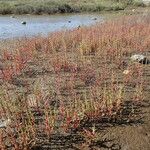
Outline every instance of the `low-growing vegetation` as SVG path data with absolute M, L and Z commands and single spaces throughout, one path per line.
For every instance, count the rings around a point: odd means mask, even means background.
M 0 74 L 1 81 L 0 86 L 0 119 L 3 121 L 0 130 L 0 149 L 4 150 L 7 149 L 23 150 L 48 148 L 51 149 L 59 149 L 65 146 L 65 149 L 73 148 L 80 149 L 89 149 L 93 147 L 99 147 L 105 145 L 105 141 L 101 141 L 98 129 L 103 127 L 104 123 L 119 124 L 131 124 L 138 121 L 138 115 L 135 115 L 136 110 L 135 106 L 140 105 L 144 99 L 147 91 L 147 85 L 149 78 L 144 76 L 149 73 L 147 64 L 129 61 L 132 54 L 141 53 L 146 55 L 150 48 L 150 16 L 140 17 L 131 16 L 113 21 L 108 21 L 104 23 L 89 27 L 79 27 L 70 31 L 63 31 L 50 34 L 48 37 L 38 37 L 19 40 L 16 43 L 15 49 L 7 49 L 3 48 L 1 55 Z
M 145 6 L 143 2 L 139 0 L 56 0 L 32 0 L 0 0 L 0 14 L 44 14 L 63 13 L 84 12 L 89 11 L 87 12 L 109 11 L 113 11 L 122 10 L 128 7 L 129 6 Z

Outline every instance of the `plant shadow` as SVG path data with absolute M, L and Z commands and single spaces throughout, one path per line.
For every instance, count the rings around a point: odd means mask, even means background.
M 86 143 L 86 137 L 81 134 L 78 133 L 81 132 L 85 129 L 89 130 L 90 131 L 94 124 L 97 131 L 101 132 L 107 130 L 107 128 L 122 126 L 130 126 L 144 124 L 144 119 L 143 115 L 147 112 L 143 112 L 143 108 L 148 107 L 150 106 L 149 102 L 148 101 L 144 101 L 140 103 L 135 102 L 131 101 L 126 101 L 122 106 L 119 113 L 117 115 L 109 117 L 105 116 L 98 119 L 94 119 L 84 118 L 81 122 L 80 126 L 76 129 L 71 129 L 71 132 L 66 135 L 62 134 L 57 134 L 51 135 L 51 137 L 47 139 L 44 138 L 47 136 L 40 134 L 39 136 L 36 145 L 31 149 L 34 150 L 42 149 L 45 150 L 51 150 L 62 149 L 67 150 L 65 149 L 74 150 L 80 150 L 79 145 Z M 121 150 L 121 145 L 114 140 L 116 139 L 102 139 L 100 138 L 96 140 L 91 140 L 90 144 L 88 145 L 87 146 L 89 150 L 97 149 L 101 148 L 105 150 L 105 149 L 114 150 Z

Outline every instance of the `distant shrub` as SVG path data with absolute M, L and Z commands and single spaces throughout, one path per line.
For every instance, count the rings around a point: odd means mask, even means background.
M 12 9 L 7 7 L 3 7 L 5 8 L 0 9 L 0 14 L 4 15 L 8 14 L 12 14 Z
M 100 5 L 96 7 L 96 10 L 99 11 L 103 11 L 106 7 L 102 5 Z
M 12 14 L 12 7 L 8 4 L 6 4 L 2 2 L 0 4 L 0 14 L 4 14 L 2 15 L 8 14 Z
M 125 9 L 125 5 L 119 4 L 115 4 L 117 5 L 113 5 L 112 8 L 111 6 L 112 10 L 116 11 L 120 10 L 124 10 Z
M 69 13 L 73 12 L 74 9 L 69 5 L 68 4 L 64 4 L 60 6 L 58 6 L 58 11 L 61 13 Z
M 132 4 L 135 6 L 141 7 L 145 7 L 146 5 L 141 1 L 136 1 Z
M 33 6 L 27 5 L 18 5 L 20 6 L 15 6 L 17 7 L 13 8 L 13 13 L 16 14 L 28 14 L 33 13 L 34 9 Z

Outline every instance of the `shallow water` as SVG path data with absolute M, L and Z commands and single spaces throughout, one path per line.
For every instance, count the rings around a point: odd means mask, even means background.
M 9 38 L 9 39 L 13 38 L 29 36 L 35 36 L 39 34 L 46 35 L 50 32 L 53 32 L 61 30 L 70 29 L 78 27 L 79 25 L 82 26 L 87 26 L 93 24 L 97 22 L 103 22 L 103 16 L 96 14 L 73 14 L 71 15 L 58 15 L 42 16 L 24 15 L 18 16 L 14 16 L 14 18 L 11 16 L 0 16 L 0 39 L 5 39 Z M 26 25 L 24 25 L 23 26 L 22 21 L 26 21 Z

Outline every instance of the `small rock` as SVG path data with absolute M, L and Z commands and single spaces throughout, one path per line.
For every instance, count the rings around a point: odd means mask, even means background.
M 26 25 L 26 21 L 22 21 L 21 24 Z
M 77 28 L 78 29 L 80 29 L 81 28 L 80 24 Z
M 11 18 L 15 18 L 14 14 L 13 16 L 12 14 Z
M 128 70 L 124 70 L 123 73 L 124 74 L 126 75 L 130 73 L 130 71 Z
M 150 62 L 144 55 L 136 54 L 131 56 L 131 60 L 134 61 L 138 62 L 142 64 L 149 64 Z
M 142 0 L 144 4 L 144 5 L 149 6 L 150 6 L 150 0 Z
M 1 119 L 0 122 L 0 128 L 5 128 L 10 124 L 11 120 L 9 119 L 5 120 Z
M 97 20 L 97 18 L 93 18 L 93 20 Z
M 135 12 L 135 9 L 132 9 L 132 12 Z

